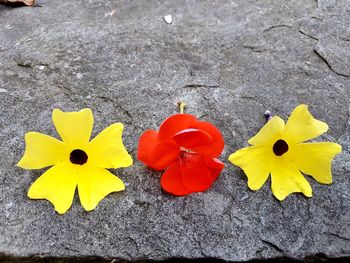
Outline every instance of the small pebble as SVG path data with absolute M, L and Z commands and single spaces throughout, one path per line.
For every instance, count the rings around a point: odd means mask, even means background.
M 79 73 L 76 74 L 77 79 L 81 80 L 83 78 L 83 74 Z
M 105 14 L 104 17 L 113 16 L 117 11 L 118 10 L 113 10 L 110 12 Z
M 170 15 L 165 15 L 164 17 L 164 21 L 168 24 L 172 24 L 173 20 L 172 15 L 168 14 Z
M 5 89 L 0 88 L 0 93 L 4 93 L 9 92 Z

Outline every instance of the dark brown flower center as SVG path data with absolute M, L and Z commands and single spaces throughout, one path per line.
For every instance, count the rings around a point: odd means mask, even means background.
M 70 160 L 73 164 L 77 164 L 82 165 L 86 163 L 88 159 L 88 157 L 86 153 L 82 150 L 78 149 L 74 149 L 70 154 Z
M 278 140 L 278 142 L 277 140 L 273 146 L 273 153 L 274 151 L 275 155 L 280 156 L 287 152 L 289 148 L 287 143 L 285 143 L 287 142 L 281 139 Z

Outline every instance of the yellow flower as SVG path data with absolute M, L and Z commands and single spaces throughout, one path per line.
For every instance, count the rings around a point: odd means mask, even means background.
M 49 136 L 35 132 L 29 132 L 25 135 L 26 147 L 24 155 L 17 165 L 22 168 L 29 169 L 39 169 L 50 166 L 53 166 L 43 174 L 33 183 L 28 192 L 28 197 L 34 199 L 48 199 L 54 206 L 56 211 L 61 214 L 65 213 L 71 206 L 73 199 L 76 187 L 78 187 L 80 201 L 85 210 L 90 211 L 94 209 L 101 200 L 111 192 L 120 191 L 125 189 L 124 182 L 104 168 L 114 168 L 127 167 L 132 165 L 132 159 L 124 147 L 122 140 L 122 132 L 124 127 L 122 123 L 116 123 L 109 126 L 93 139 L 89 142 L 93 124 L 93 115 L 91 109 L 84 109 L 78 112 L 63 112 L 58 109 L 54 109 L 52 116 L 53 122 L 59 135 L 63 139 L 61 141 Z
M 248 178 L 248 187 L 253 190 L 257 190 L 261 188 L 271 172 L 271 189 L 276 198 L 282 201 L 290 194 L 296 192 L 301 192 L 308 197 L 312 197 L 312 190 L 310 185 L 300 172 L 311 176 L 320 183 L 325 184 L 332 184 L 331 163 L 335 155 L 341 152 L 341 146 L 335 143 L 327 142 L 303 143 L 320 135 L 328 130 L 327 124 L 313 118 L 308 109 L 307 105 L 299 105 L 293 111 L 286 124 L 280 117 L 275 116 L 253 137 L 247 142 L 252 146 L 241 149 L 230 155 L 229 160 L 234 164 L 242 168 Z

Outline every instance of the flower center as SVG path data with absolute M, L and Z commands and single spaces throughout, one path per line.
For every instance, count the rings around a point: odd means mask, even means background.
M 185 159 L 190 155 L 194 153 L 194 152 L 190 150 L 183 147 L 180 147 L 180 157 L 181 159 Z
M 273 153 L 274 151 L 275 155 L 280 156 L 287 152 L 289 148 L 287 143 L 285 143 L 287 142 L 281 139 L 278 140 L 278 142 L 277 140 L 273 146 Z
M 74 149 L 70 154 L 70 160 L 73 164 L 77 164 L 82 165 L 86 163 L 88 159 L 88 157 L 86 153 L 82 150 L 78 149 Z
M 181 146 L 180 149 L 181 152 L 188 153 L 194 153 L 194 152 L 188 149 Z

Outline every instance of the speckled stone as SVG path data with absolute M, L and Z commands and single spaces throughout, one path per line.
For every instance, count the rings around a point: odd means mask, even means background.
M 104 259 L 137 260 L 163 260 L 171 258 L 212 258 L 233 261 L 281 257 L 299 259 L 318 256 L 336 258 L 350 256 L 350 67 L 350 8 L 348 0 L 265 0 L 200 1 L 192 0 L 162 1 L 63 0 L 59 1 L 37 1 L 41 6 L 14 8 L 0 5 L 0 254 L 28 258 L 32 256 L 65 258 L 94 256 Z M 37 131 L 57 137 L 51 118 L 52 109 L 77 110 L 88 106 L 93 110 L 95 118 L 94 135 L 113 122 L 122 121 L 125 125 L 124 141 L 135 162 L 133 167 L 112 171 L 126 183 L 127 191 L 112 194 L 103 200 L 93 212 L 85 212 L 76 197 L 71 209 L 64 215 L 58 215 L 49 202 L 29 200 L 26 195 L 29 186 L 45 170 L 27 171 L 15 167 L 24 152 L 24 134 L 29 131 Z M 229 154 L 246 145 L 248 139 L 256 133 L 264 123 L 263 113 L 268 109 L 285 119 L 295 106 L 301 103 L 308 104 L 313 115 L 329 124 L 330 130 L 319 139 L 337 142 L 343 146 L 344 152 L 337 156 L 333 164 L 334 183 L 328 186 L 322 185 L 307 177 L 313 189 L 314 198 L 308 199 L 298 194 L 291 195 L 281 204 L 271 193 L 269 180 L 257 193 L 247 189 L 245 174 L 227 161 Z M 150 170 L 136 160 L 136 150 L 138 138 L 144 130 L 157 127 L 169 115 L 175 113 L 177 100 L 185 100 L 188 105 L 187 112 L 214 123 L 222 130 L 226 143 L 221 159 L 225 162 L 226 168 L 208 192 L 176 198 L 162 192 L 159 183 L 161 173 Z M 172 24 L 167 24 L 163 18 L 171 13 L 173 20 Z

